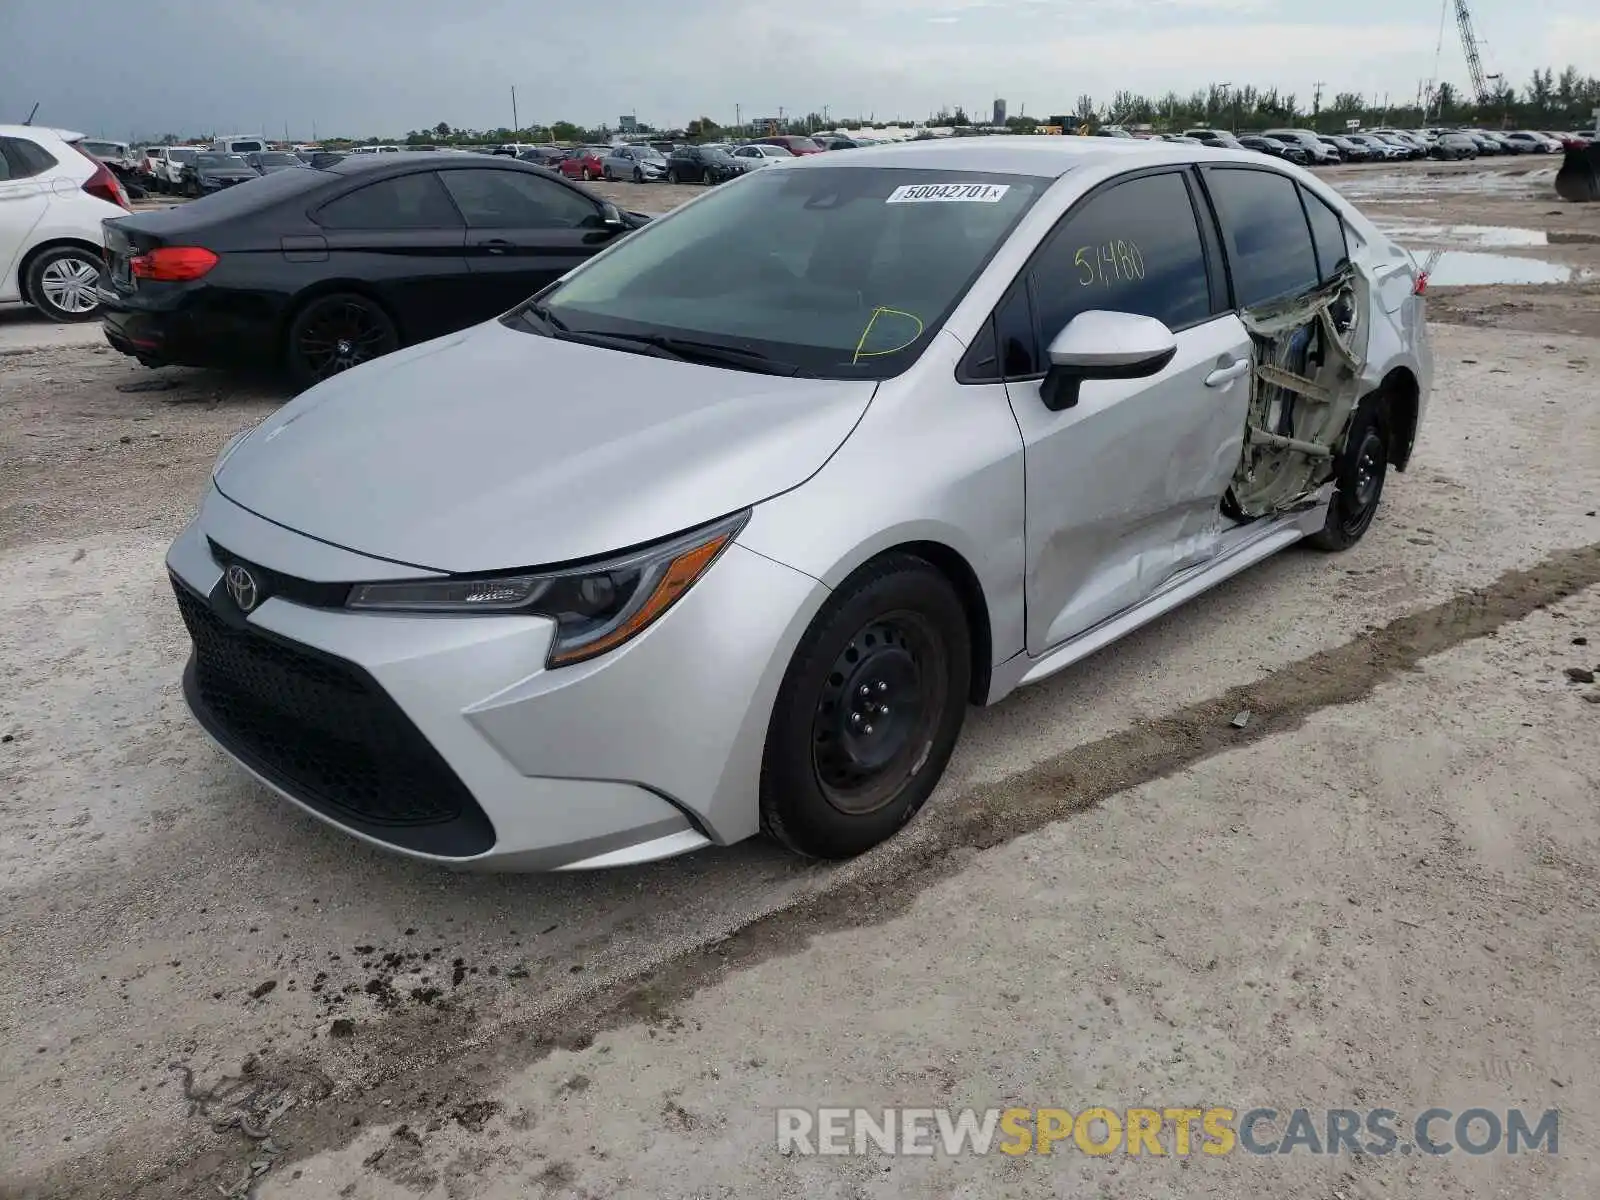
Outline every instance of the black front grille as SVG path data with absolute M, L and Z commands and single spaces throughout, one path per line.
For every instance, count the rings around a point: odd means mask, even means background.
M 377 682 L 354 664 L 285 640 L 236 620 L 225 619 L 211 604 L 174 579 L 180 611 L 195 648 L 184 683 L 192 706 L 209 731 L 249 766 L 293 796 L 347 826 L 402 847 L 440 855 L 467 856 L 485 851 L 494 843 L 493 827 L 466 787 Z

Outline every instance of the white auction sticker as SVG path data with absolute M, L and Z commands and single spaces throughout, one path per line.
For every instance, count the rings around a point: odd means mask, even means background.
M 1009 189 L 1009 185 L 1001 185 L 974 183 L 935 183 L 937 184 L 906 185 L 896 188 L 884 201 L 889 204 L 906 203 L 946 202 L 998 203 Z

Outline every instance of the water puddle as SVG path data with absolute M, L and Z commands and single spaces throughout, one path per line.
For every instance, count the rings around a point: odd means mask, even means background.
M 1551 243 L 1545 231 L 1511 227 L 1464 224 L 1440 224 L 1408 219 L 1395 219 L 1378 222 L 1380 228 L 1388 235 L 1404 243 L 1419 243 L 1476 248 L 1507 248 L 1544 247 Z
M 1429 287 L 1559 284 L 1584 281 L 1593 277 L 1595 272 L 1563 264 L 1504 254 L 1472 251 L 1446 250 L 1436 256 L 1412 251 L 1420 264 L 1433 260 L 1429 275 Z
M 1403 173 L 1393 172 L 1368 175 L 1340 181 L 1339 190 L 1350 199 L 1392 202 L 1394 197 L 1424 194 L 1474 194 L 1547 198 L 1555 199 L 1554 186 L 1556 166 L 1479 171 L 1422 170 Z

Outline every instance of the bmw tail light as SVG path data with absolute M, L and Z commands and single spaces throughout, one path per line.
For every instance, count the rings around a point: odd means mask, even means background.
M 218 255 L 208 249 L 197 247 L 159 247 L 133 258 L 129 265 L 134 278 L 165 282 L 182 282 L 200 279 L 218 263 Z

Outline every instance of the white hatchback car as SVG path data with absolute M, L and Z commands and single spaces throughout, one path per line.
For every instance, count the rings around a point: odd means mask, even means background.
M 0 125 L 0 302 L 26 301 L 53 320 L 68 323 L 96 318 L 99 306 L 95 291 L 102 264 L 102 220 L 126 215 L 131 210 L 126 193 L 112 171 L 79 145 L 84 135 L 32 126 Z
M 1375 519 L 1388 471 L 1408 465 L 1432 378 L 1418 264 L 1320 179 L 1253 153 L 1130 138 L 988 137 L 809 155 L 713 189 L 614 243 L 499 320 L 394 353 L 318 384 L 224 448 L 199 512 L 166 559 L 194 646 L 183 689 L 198 720 L 243 765 L 305 809 L 371 843 L 455 867 L 566 868 L 631 864 L 767 832 L 805 854 L 842 858 L 888 838 L 923 805 L 945 767 L 967 711 L 1053 674 L 1244 569 L 1301 541 L 1334 551 L 1357 543 Z

